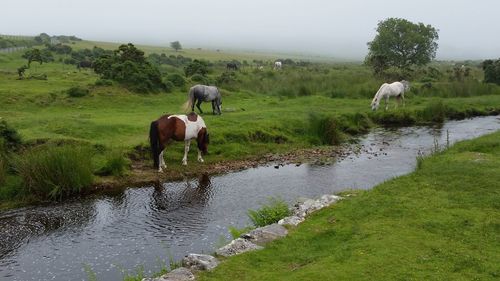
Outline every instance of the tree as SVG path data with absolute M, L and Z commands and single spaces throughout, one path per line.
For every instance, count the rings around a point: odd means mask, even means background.
M 36 61 L 42 64 L 44 61 L 42 57 L 42 54 L 39 49 L 35 48 L 28 50 L 21 56 L 24 58 L 28 60 L 28 68 L 30 67 L 31 63 L 31 62 Z
M 103 53 L 103 55 L 94 62 L 92 66 L 95 72 L 100 75 L 102 79 L 107 79 L 116 81 L 136 92 L 155 92 L 161 90 L 166 90 L 159 70 L 149 62 L 148 62 L 144 56 L 144 52 L 136 48 L 133 44 L 129 43 L 129 44 L 121 46 L 111 54 Z
M 436 41 L 439 39 L 438 32 L 434 27 L 421 23 L 415 24 L 405 19 L 397 18 L 389 18 L 378 23 L 377 34 L 373 40 L 367 43 L 369 48 L 369 52 L 364 62 L 373 67 L 375 73 L 381 73 L 391 67 L 394 67 L 404 72 L 410 71 L 412 66 L 416 65 L 418 66 L 425 65 L 435 58 L 438 45 Z
M 500 59 L 496 60 L 486 60 L 482 63 L 482 67 L 484 71 L 484 82 L 489 83 L 495 83 L 499 85 L 500 85 Z
M 170 43 L 171 48 L 172 48 L 176 51 L 178 51 L 182 49 L 182 47 L 179 41 L 175 41 Z

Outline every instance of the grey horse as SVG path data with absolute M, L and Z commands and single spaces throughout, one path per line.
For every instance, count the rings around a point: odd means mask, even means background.
M 212 102 L 212 106 L 213 114 L 221 114 L 221 103 L 222 105 L 221 95 L 217 87 L 213 86 L 200 85 L 196 85 L 191 87 L 188 94 L 188 99 L 183 108 L 187 111 L 190 107 L 193 112 L 195 103 L 197 108 L 202 115 L 203 112 L 200 106 L 203 101 L 207 102 L 210 101 Z

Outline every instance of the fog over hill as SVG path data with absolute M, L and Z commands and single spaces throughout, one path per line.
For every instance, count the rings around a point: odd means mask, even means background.
M 414 22 L 430 24 L 439 30 L 439 40 L 438 59 L 476 59 L 500 57 L 500 18 L 496 15 L 500 8 L 500 1 L 492 0 L 468 1 L 464 0 L 420 1 L 380 0 L 368 1 L 276 0 L 272 1 L 262 0 L 247 1 L 235 0 L 180 1 L 162 0 L 106 0 L 66 1 L 62 0 L 5 1 L 2 5 L 2 16 L 0 20 L 0 34 L 15 34 L 32 35 L 40 33 L 73 35 L 90 40 L 130 42 L 155 45 L 168 45 L 170 41 L 178 40 L 186 46 L 220 49 L 235 49 L 305 53 L 361 61 L 367 53 L 367 42 L 373 39 L 377 22 L 389 17 L 402 17 Z

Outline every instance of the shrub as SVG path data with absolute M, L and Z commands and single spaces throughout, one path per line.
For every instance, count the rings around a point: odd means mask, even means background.
M 88 95 L 89 94 L 89 90 L 87 88 L 79 87 L 81 86 L 76 86 L 68 89 L 67 92 L 68 96 L 73 97 L 83 97 Z
M 90 155 L 91 153 L 86 149 L 70 145 L 57 146 L 45 145 L 26 152 L 18 158 L 16 165 L 20 176 L 23 182 L 24 194 L 29 194 L 44 199 L 59 199 L 80 193 L 90 188 L 92 181 L 92 164 Z
M 97 86 L 111 86 L 113 85 L 113 81 L 106 79 L 98 79 L 94 84 Z
M 207 78 L 204 76 L 200 74 L 194 74 L 191 78 L 192 81 L 204 84 L 208 84 L 207 82 Z
M 421 111 L 418 114 L 421 120 L 428 122 L 436 122 L 440 123 L 444 122 L 447 114 L 447 108 L 444 103 L 440 100 L 438 101 L 433 101 L 428 105 Z
M 263 205 L 260 209 L 256 210 L 249 210 L 248 215 L 251 220 L 256 227 L 260 227 L 275 223 L 286 216 L 290 215 L 290 211 L 287 204 L 283 200 L 274 198 L 269 198 L 267 204 Z
M 174 86 L 179 87 L 183 87 L 186 83 L 186 81 L 182 75 L 175 73 L 167 76 L 167 80 L 171 82 Z
M 111 54 L 99 51 L 103 54 L 92 65 L 94 71 L 104 79 L 108 79 L 116 81 L 133 91 L 138 92 L 155 92 L 165 89 L 159 69 L 145 59 L 144 52 L 136 48 L 134 45 L 130 43 L 126 45 L 122 45 Z
M 104 175 L 121 176 L 125 175 L 125 174 L 128 169 L 129 163 L 129 159 L 125 158 L 123 152 L 119 150 L 112 150 L 106 154 L 105 164 L 98 172 L 99 175 Z
M 311 90 L 307 87 L 303 85 L 302 84 L 299 88 L 298 92 L 298 96 L 311 96 L 313 94 Z
M 341 123 L 339 119 L 333 116 L 324 116 L 310 115 L 310 125 L 312 129 L 312 133 L 320 138 L 321 143 L 331 145 L 337 145 L 341 143 L 345 139 L 345 135 L 342 130 L 345 126 Z
M 165 92 L 170 93 L 174 90 L 175 86 L 172 82 L 167 80 L 167 81 L 164 82 L 165 88 Z
M 0 152 L 5 151 L 3 150 L 7 151 L 16 150 L 21 146 L 22 142 L 21 138 L 17 131 L 12 127 L 4 120 L 0 120 Z
M 191 62 L 184 68 L 185 74 L 187 77 L 191 76 L 195 74 L 199 74 L 205 77 L 208 73 L 208 62 L 207 62 L 203 60 L 199 60 L 195 59 L 195 60 Z

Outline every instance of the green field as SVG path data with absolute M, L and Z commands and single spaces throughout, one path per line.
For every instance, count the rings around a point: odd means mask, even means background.
M 383 80 L 374 77 L 368 68 L 358 63 L 302 62 L 305 57 L 287 56 L 297 61 L 297 65 L 285 65 L 281 71 L 271 69 L 272 61 L 285 54 L 233 53 L 193 49 L 176 52 L 167 48 L 139 46 L 148 54 L 155 52 L 207 59 L 210 64 L 207 79 L 213 82 L 226 75 L 225 62 L 231 60 L 246 61 L 230 79 L 218 85 L 223 93 L 223 115 L 217 116 L 210 115 L 210 104 L 201 105 L 207 113 L 203 115 L 210 133 L 211 142 L 205 164 L 197 164 L 194 151 L 189 158 L 190 169 L 203 170 L 204 165 L 259 156 L 268 153 L 278 153 L 296 149 L 337 143 L 377 125 L 408 125 L 441 121 L 445 118 L 461 118 L 498 113 L 500 109 L 500 86 L 481 83 L 482 72 L 478 65 L 470 64 L 471 75 L 461 80 L 453 80 L 450 63 L 433 63 L 432 67 L 439 72 L 439 76 L 432 77 L 432 86 L 428 86 L 429 71 L 423 69 L 416 71 L 411 92 L 406 95 L 406 106 L 395 109 L 391 99 L 391 110 L 372 113 L 370 109 L 371 99 Z M 0 54 L 0 117 L 19 132 L 27 150 L 41 143 L 66 141 L 97 148 L 93 163 L 97 172 L 102 166 L 105 152 L 114 149 L 131 152 L 140 148 L 147 150 L 149 123 L 165 113 L 182 113 L 181 106 L 186 100 L 188 88 L 196 83 L 187 76 L 185 86 L 176 87 L 171 93 L 134 93 L 119 85 L 98 86 L 94 83 L 100 78 L 91 70 L 78 71 L 75 66 L 60 62 L 68 55 L 55 55 L 55 62 L 40 64 L 34 61 L 26 76 L 46 75 L 48 80 L 18 79 L 17 68 L 27 63 L 20 53 Z M 180 165 L 183 151 L 183 143 L 174 143 L 167 149 L 166 160 L 169 169 L 182 172 L 186 169 Z M 96 45 L 108 49 L 114 49 L 119 44 L 83 41 L 70 45 L 74 49 L 91 48 Z M 184 75 L 183 66 L 159 65 L 163 78 L 174 73 Z M 80 86 L 90 90 L 88 96 L 78 98 L 68 96 L 67 91 L 72 86 Z M 264 70 L 257 69 L 261 64 L 265 66 Z M 0 191 L 0 201 L 9 199 L 2 198 Z M 149 164 L 147 156 L 144 161 Z
M 472 140 L 459 143 L 448 150 L 423 160 L 416 172 L 384 183 L 369 191 L 345 192 L 353 195 L 338 203 L 311 215 L 285 238 L 271 243 L 264 250 L 248 253 L 227 259 L 212 272 L 201 274 L 197 280 L 496 280 L 500 277 L 498 262 L 500 258 L 499 230 L 500 222 L 500 174 L 498 170 L 500 163 L 500 132 Z

